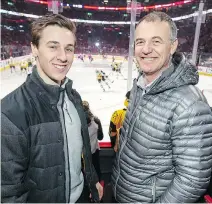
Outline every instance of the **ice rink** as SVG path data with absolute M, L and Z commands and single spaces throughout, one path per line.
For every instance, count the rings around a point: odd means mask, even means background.
M 74 63 L 67 76 L 73 80 L 73 87 L 81 94 L 82 100 L 87 100 L 90 104 L 91 109 L 94 114 L 101 120 L 104 131 L 104 137 L 103 141 L 109 141 L 108 130 L 109 126 L 110 118 L 112 114 L 115 110 L 120 109 L 124 107 L 123 103 L 124 103 L 125 96 L 127 89 L 127 61 L 123 62 L 123 67 L 122 72 L 124 76 L 117 75 L 111 75 L 111 66 L 110 68 L 111 61 L 107 60 L 97 60 L 91 63 L 89 63 L 87 59 L 84 63 L 75 58 Z M 10 73 L 10 70 L 8 70 L 1 72 L 1 99 L 22 84 L 25 80 L 27 75 L 20 73 L 19 68 L 16 73 Z M 212 77 L 206 76 L 200 76 L 200 81 L 198 86 L 203 92 L 207 98 L 208 102 L 212 107 Z M 103 92 L 96 79 L 95 69 L 100 69 L 109 75 L 110 80 L 115 82 L 110 84 L 111 88 L 107 88 L 105 92 Z M 137 77 L 137 71 L 133 64 L 133 78 Z

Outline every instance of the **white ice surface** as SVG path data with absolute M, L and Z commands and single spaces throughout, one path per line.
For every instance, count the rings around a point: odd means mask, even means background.
M 110 85 L 112 89 L 107 89 L 104 93 L 96 80 L 95 71 L 96 69 L 100 69 L 109 75 L 111 72 L 110 63 L 112 62 L 105 60 L 99 60 L 95 61 L 91 64 L 87 61 L 84 63 L 78 60 L 75 60 L 67 76 L 73 80 L 73 86 L 80 94 L 83 100 L 87 100 L 90 104 L 91 109 L 94 114 L 99 117 L 102 123 L 103 128 L 104 132 L 104 137 L 103 141 L 109 141 L 108 130 L 111 115 L 115 110 L 120 109 L 124 107 L 123 103 L 127 89 L 127 64 L 126 60 L 123 64 L 123 69 L 122 71 L 125 78 L 118 76 L 112 76 L 110 75 L 110 79 L 115 81 Z M 10 74 L 10 70 L 5 70 L 7 71 L 1 72 L 1 90 L 0 97 L 2 98 L 8 94 L 19 86 L 24 82 L 26 78 L 26 74 L 21 74 L 19 70 L 15 73 Z M 212 106 L 212 77 L 204 76 L 200 76 L 200 81 L 198 87 L 202 90 L 204 90 L 204 93 L 207 98 L 210 105 Z M 137 77 L 137 72 L 135 69 L 133 72 L 133 77 Z

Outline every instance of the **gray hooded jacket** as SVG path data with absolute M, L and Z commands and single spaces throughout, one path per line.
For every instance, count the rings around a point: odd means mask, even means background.
M 137 80 L 134 81 L 134 85 L 131 94 L 131 98 L 129 106 L 123 126 L 121 130 L 119 151 L 116 156 L 113 169 L 112 180 L 115 197 L 118 202 L 136 202 L 181 203 L 195 202 L 205 191 L 208 185 L 210 179 L 212 163 L 212 113 L 204 97 L 198 88 L 194 87 L 198 82 L 199 77 L 196 67 L 187 61 L 183 55 L 175 54 L 173 58 L 173 66 L 163 72 L 161 76 L 144 92 L 143 88 L 137 85 Z

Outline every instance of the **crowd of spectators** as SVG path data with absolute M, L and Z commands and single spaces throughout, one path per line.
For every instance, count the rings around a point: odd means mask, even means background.
M 76 53 L 95 54 L 111 54 L 115 55 L 119 54 L 127 56 L 128 52 L 130 29 L 130 25 L 97 24 L 81 23 L 77 23 L 77 40 Z M 30 24 L 35 19 L 6 14 L 2 14 L 1 37 L 1 59 L 7 58 L 10 56 L 17 56 L 27 54 L 30 52 Z M 193 18 L 190 18 L 182 20 L 176 22 L 179 29 L 179 51 L 186 52 L 192 52 L 194 41 L 196 23 L 195 23 Z M 129 22 L 129 15 L 123 18 L 124 12 L 91 12 L 94 14 L 88 17 L 86 12 L 82 10 L 71 10 L 64 9 L 62 14 L 68 17 L 73 18 L 94 20 L 121 21 L 125 20 Z M 202 24 L 199 43 L 198 52 L 206 53 L 210 53 L 212 49 L 212 17 L 208 13 L 205 23 Z M 47 14 L 47 6 L 33 3 L 24 3 L 20 1 L 18 5 L 18 3 L 10 9 L 19 12 L 29 13 L 39 15 Z M 190 4 L 185 6 L 175 7 L 167 10 L 163 10 L 173 17 L 182 16 L 195 11 L 194 6 L 198 11 L 198 3 Z M 206 3 L 207 9 L 212 8 L 212 3 Z M 147 10 L 137 17 L 137 20 L 148 12 Z M 8 5 L 3 3 L 2 8 L 4 9 L 8 9 Z M 43 9 L 32 9 L 32 4 Z

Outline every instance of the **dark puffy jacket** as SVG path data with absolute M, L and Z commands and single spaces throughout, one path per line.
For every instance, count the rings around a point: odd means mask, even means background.
M 199 76 L 196 68 L 191 64 L 181 55 L 175 55 L 173 58 L 173 67 L 166 70 L 149 88 L 145 94 L 143 94 L 143 89 L 138 85 L 135 79 L 133 88 L 131 92 L 131 98 L 129 106 L 121 133 L 120 140 L 120 150 L 116 156 L 113 169 L 112 180 L 115 197 L 118 202 L 136 202 L 181 203 L 195 202 L 205 191 L 210 180 L 212 164 L 212 113 L 204 97 L 199 89 L 193 86 L 198 83 Z
M 27 202 L 56 203 L 65 203 L 69 202 L 66 198 L 66 190 L 65 185 L 66 181 L 65 172 L 65 162 L 64 149 L 64 137 L 57 107 L 57 103 L 59 99 L 60 92 L 63 88 L 45 84 L 38 75 L 35 68 L 24 84 L 4 98 L 1 103 L 1 175 L 1 201 L 12 203 L 16 202 L 23 203 Z M 83 155 L 85 166 L 86 179 L 94 200 L 98 201 L 98 193 L 95 184 L 99 181 L 92 164 L 90 145 L 88 130 L 80 96 L 72 87 L 72 82 L 70 79 L 66 84 L 65 88 L 69 98 L 75 106 L 81 120 L 81 130 L 83 141 Z

